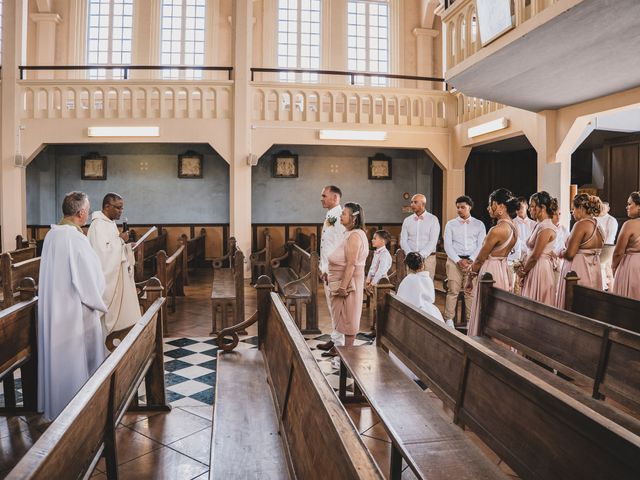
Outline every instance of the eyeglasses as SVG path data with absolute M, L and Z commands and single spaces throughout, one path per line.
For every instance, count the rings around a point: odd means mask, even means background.
M 120 211 L 124 209 L 124 206 L 117 206 L 113 204 L 109 204 L 107 205 L 117 210 L 121 210 Z

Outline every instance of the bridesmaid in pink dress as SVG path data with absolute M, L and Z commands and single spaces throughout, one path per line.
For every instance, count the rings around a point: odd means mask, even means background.
M 640 301 L 640 192 L 632 192 L 628 200 L 626 209 L 629 220 L 624 223 L 620 232 L 618 238 L 613 256 L 612 266 L 614 273 L 614 278 L 613 293 L 619 295 L 635 299 Z
M 359 329 L 362 308 L 365 276 L 364 269 L 369 250 L 369 243 L 365 232 L 364 213 L 360 205 L 356 203 L 345 203 L 340 219 L 341 224 L 345 226 L 346 230 L 343 242 L 329 255 L 328 280 L 331 286 L 332 282 L 340 282 L 336 292 L 332 287 L 331 308 L 336 324 L 336 330 L 345 335 L 345 346 L 352 346 Z
M 554 271 L 555 256 L 554 252 L 555 240 L 558 233 L 557 228 L 551 219 L 558 208 L 557 200 L 553 198 L 545 190 L 532 195 L 529 202 L 530 214 L 537 222 L 531 235 L 526 243 L 528 250 L 525 262 L 516 272 L 519 277 L 524 279 L 521 295 L 539 302 L 551 305 L 555 305 L 556 289 Z
M 479 332 L 478 326 L 479 300 L 478 290 L 479 282 L 472 283 L 471 279 L 476 276 L 480 278 L 486 273 L 490 273 L 495 281 L 495 287 L 507 290 L 512 290 L 511 279 L 508 270 L 507 257 L 518 240 L 518 232 L 512 221 L 518 207 L 518 200 L 509 190 L 502 188 L 493 192 L 489 198 L 488 213 L 498 223 L 490 229 L 485 238 L 482 246 L 474 262 L 471 266 L 471 270 L 466 287 L 467 292 L 473 290 L 473 300 L 468 328 L 468 335 L 477 336 Z
M 596 218 L 599 214 L 601 209 L 601 203 L 599 197 L 588 195 L 583 193 L 575 196 L 573 200 L 573 209 L 572 214 L 576 222 L 567 241 L 566 248 L 561 254 L 564 261 L 558 286 L 556 301 L 556 308 L 565 309 L 566 274 L 573 270 L 579 278 L 578 284 L 592 288 L 602 290 L 602 280 L 600 260 L 600 253 L 604 243 L 604 233 L 598 225 Z

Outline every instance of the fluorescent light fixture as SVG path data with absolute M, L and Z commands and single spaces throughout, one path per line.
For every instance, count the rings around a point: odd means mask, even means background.
M 90 137 L 159 137 L 159 127 L 155 126 L 105 126 L 103 127 L 88 127 L 87 134 Z
M 387 131 L 353 130 L 319 130 L 319 138 L 323 140 L 359 140 L 382 141 L 387 140 Z
M 506 117 L 502 117 L 473 127 L 468 128 L 468 137 L 472 138 L 496 131 L 509 127 L 509 121 Z

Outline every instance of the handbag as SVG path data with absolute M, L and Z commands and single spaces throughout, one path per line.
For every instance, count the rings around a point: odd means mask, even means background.
M 329 289 L 332 296 L 336 295 L 342 283 L 342 280 L 338 280 L 336 281 L 332 281 L 328 282 Z M 348 285 L 346 291 L 348 293 L 355 291 L 355 285 L 353 280 L 352 278 Z

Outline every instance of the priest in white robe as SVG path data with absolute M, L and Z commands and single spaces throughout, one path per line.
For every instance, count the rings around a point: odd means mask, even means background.
M 109 193 L 103 198 L 102 211 L 93 211 L 91 224 L 88 233 L 88 239 L 100 260 L 106 283 L 103 299 L 109 310 L 101 318 L 105 337 L 114 331 L 123 330 L 132 326 L 140 319 L 141 313 L 135 285 L 134 272 L 135 260 L 131 245 L 126 242 L 130 236 L 127 231 L 119 233 L 116 221 L 120 218 L 124 208 L 124 202 L 122 197 L 115 193 Z
M 106 355 L 100 317 L 100 312 L 106 312 L 107 308 L 102 298 L 105 282 L 98 258 L 80 227 L 86 223 L 90 206 L 86 194 L 79 192 L 71 192 L 64 198 L 63 207 L 64 218 L 59 225 L 53 225 L 44 240 L 39 276 L 38 324 L 38 410 L 43 412 L 46 419 L 54 420 L 104 360 Z

